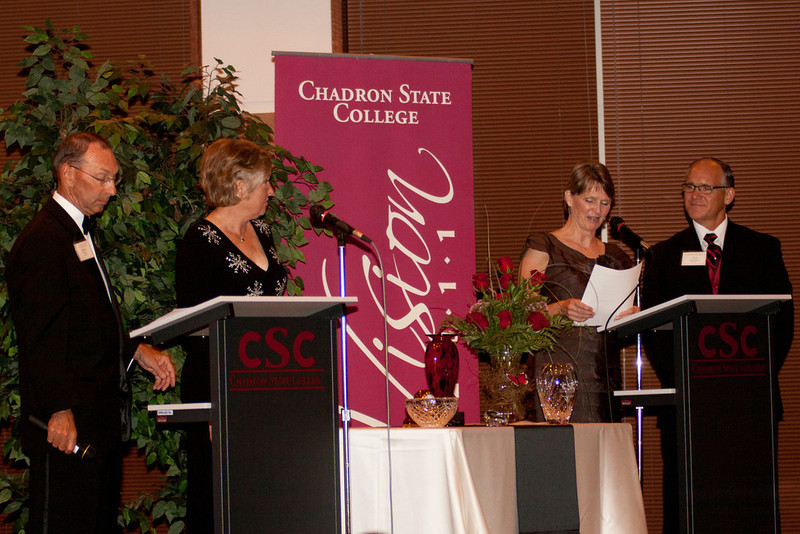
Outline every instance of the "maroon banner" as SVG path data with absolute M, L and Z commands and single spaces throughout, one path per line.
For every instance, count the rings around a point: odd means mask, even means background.
M 374 247 L 348 237 L 343 261 L 347 296 L 358 296 L 358 305 L 347 317 L 348 399 L 354 421 L 371 426 L 386 422 L 385 349 L 389 356 L 388 374 L 392 425 L 400 425 L 405 417 L 404 400 L 426 386 L 423 355 L 429 338 L 449 310 L 461 314 L 474 302 L 471 277 L 475 269 L 470 61 L 368 56 L 276 54 L 276 143 L 324 168 L 318 177 L 334 185 L 332 213 L 373 239 Z M 305 295 L 340 296 L 340 266 L 337 240 L 322 235 L 302 249 L 308 262 L 297 270 L 306 283 Z M 460 373 L 456 396 L 468 422 L 478 422 L 477 360 L 467 349 L 460 345 Z M 384 343 L 382 282 L 386 282 L 386 318 L 388 326 L 388 348 Z

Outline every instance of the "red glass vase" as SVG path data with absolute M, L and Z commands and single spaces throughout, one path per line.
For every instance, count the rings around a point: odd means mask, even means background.
M 455 388 L 458 379 L 459 365 L 459 360 L 457 347 L 452 338 L 453 334 L 429 334 L 430 339 L 425 352 L 425 371 L 427 383 L 430 391 L 435 397 L 453 397 Z

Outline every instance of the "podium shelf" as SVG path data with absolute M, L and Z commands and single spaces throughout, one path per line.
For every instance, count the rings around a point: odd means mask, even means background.
M 148 411 L 152 413 L 156 418 L 156 422 L 161 424 L 168 423 L 202 422 L 211 420 L 211 402 L 204 403 L 189 403 L 148 405 Z
M 622 390 L 614 391 L 614 396 L 619 399 L 623 408 L 635 408 L 649 406 L 667 406 L 675 404 L 675 388 L 665 388 L 661 389 L 631 390 Z

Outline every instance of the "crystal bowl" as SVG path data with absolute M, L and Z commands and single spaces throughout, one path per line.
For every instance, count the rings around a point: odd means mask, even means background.
M 411 398 L 406 400 L 406 410 L 415 423 L 420 427 L 425 428 L 442 428 L 452 419 L 456 412 L 458 407 L 458 398 L 454 397 L 428 397 L 426 398 Z

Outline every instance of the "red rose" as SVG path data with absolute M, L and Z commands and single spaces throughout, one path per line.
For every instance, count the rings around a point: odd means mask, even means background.
M 508 287 L 512 280 L 513 276 L 511 273 L 506 273 L 501 275 L 499 279 L 499 283 L 500 287 L 504 290 L 508 289 Z
M 499 320 L 499 325 L 501 329 L 505 329 L 509 327 L 512 323 L 513 316 L 511 312 L 507 310 L 503 310 L 498 313 L 497 316 Z
M 487 273 L 478 273 L 473 276 L 473 285 L 476 290 L 481 292 L 485 292 L 489 287 L 489 279 Z
M 549 326 L 550 326 L 550 321 L 542 313 L 538 311 L 534 311 L 529 314 L 527 321 L 528 323 L 534 331 L 538 331 Z
M 545 274 L 538 270 L 532 270 L 530 274 L 529 283 L 534 286 L 538 286 L 542 284 L 548 280 Z
M 489 323 L 486 317 L 482 313 L 478 312 L 471 312 L 467 314 L 466 319 L 472 322 L 478 326 L 481 330 L 485 330 Z
M 518 375 L 514 375 L 507 373 L 506 375 L 509 380 L 514 384 L 518 386 L 522 385 L 526 385 L 528 382 L 527 375 L 524 373 L 519 373 Z
M 498 259 L 498 267 L 501 273 L 513 273 L 514 265 L 512 261 L 509 257 L 503 257 Z

